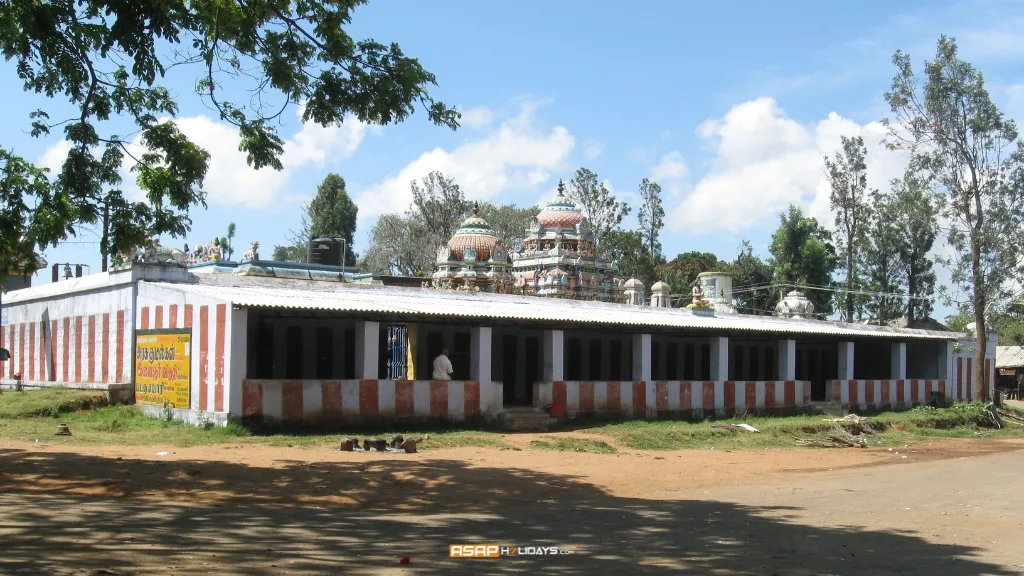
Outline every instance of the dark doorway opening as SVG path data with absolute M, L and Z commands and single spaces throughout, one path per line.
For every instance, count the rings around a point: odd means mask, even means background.
M 257 336 L 255 356 L 256 360 L 255 371 L 254 377 L 258 379 L 270 379 L 274 378 L 274 327 L 271 323 L 263 321 L 259 324 Z
M 567 340 L 564 374 L 565 380 L 570 381 L 578 381 L 582 379 L 582 341 L 577 338 L 572 338 Z
M 523 403 L 532 405 L 533 399 L 533 383 L 542 379 L 541 370 L 540 341 L 538 337 L 532 336 L 526 337 L 525 391 L 521 399 Z
M 622 342 L 618 340 L 612 340 L 610 343 L 610 360 L 609 362 L 610 368 L 609 381 L 623 381 L 622 364 Z
M 502 372 L 501 376 L 503 388 L 503 404 L 516 404 L 515 394 L 517 382 L 518 336 L 510 334 L 502 337 Z
M 342 372 L 343 379 L 355 379 L 355 328 L 347 328 L 344 332 L 344 360 Z
M 599 339 L 592 339 L 589 343 L 589 370 L 586 378 L 591 381 L 597 381 L 601 380 L 602 350 L 602 341 Z
M 469 332 L 457 332 L 454 336 L 454 350 L 451 351 L 452 355 L 451 360 L 453 369 L 452 380 L 470 380 L 471 362 L 470 358 L 471 354 L 470 347 L 471 338 Z
M 301 326 L 289 326 L 286 331 L 286 339 L 287 343 L 286 354 L 286 363 L 285 378 L 290 379 L 303 379 L 303 340 L 302 335 L 303 331 Z
M 330 379 L 334 377 L 334 336 L 333 329 L 329 327 L 318 327 L 316 330 L 316 369 L 315 374 L 317 379 Z

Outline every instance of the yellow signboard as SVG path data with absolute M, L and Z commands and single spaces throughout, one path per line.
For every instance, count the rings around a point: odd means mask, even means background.
M 171 330 L 138 330 L 136 334 L 135 347 L 135 400 L 137 404 L 164 406 L 165 400 L 170 408 L 188 409 L 190 405 L 190 360 L 191 330 L 169 329 Z

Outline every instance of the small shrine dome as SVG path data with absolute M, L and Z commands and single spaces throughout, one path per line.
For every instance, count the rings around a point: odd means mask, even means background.
M 578 207 L 570 200 L 564 196 L 564 185 L 562 181 L 559 181 L 557 196 L 549 202 L 540 212 L 536 218 L 539 223 L 546 227 L 552 227 L 571 228 L 579 224 L 584 218 L 582 213 Z
M 481 262 L 489 259 L 498 239 L 490 225 L 478 214 L 478 206 L 475 206 L 472 215 L 464 220 L 456 232 L 447 244 L 451 257 L 460 261 L 465 258 L 465 251 L 470 249 L 475 251 L 475 260 Z
M 666 283 L 660 280 L 652 286 L 652 292 L 670 291 L 670 286 Z
M 645 287 L 643 283 L 639 280 L 635 278 L 631 278 L 625 282 L 624 287 L 625 290 L 631 290 L 642 291 Z
M 803 293 L 797 290 L 792 290 L 776 306 L 776 315 L 781 317 L 796 318 L 805 318 L 813 315 L 814 311 L 814 305 Z

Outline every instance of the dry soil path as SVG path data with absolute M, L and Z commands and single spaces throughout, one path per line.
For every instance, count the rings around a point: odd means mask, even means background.
M 737 575 L 902 574 L 972 575 L 1024 574 L 1024 496 L 1017 487 L 1024 476 L 1024 441 L 986 440 L 939 441 L 898 454 L 879 449 L 752 451 L 629 452 L 609 455 L 465 448 L 410 455 L 356 454 L 251 445 L 176 449 L 157 457 L 158 447 L 63 447 L 0 441 L 0 572 L 35 574 L 536 574 L 711 574 Z M 447 558 L 449 543 L 548 544 L 576 547 L 574 555 L 470 561 Z

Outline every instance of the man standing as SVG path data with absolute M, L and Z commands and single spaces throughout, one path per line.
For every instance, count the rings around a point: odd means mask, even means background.
M 452 366 L 448 358 L 448 349 L 442 349 L 441 354 L 434 359 L 433 364 L 433 372 L 432 376 L 433 380 L 444 381 L 450 380 L 453 371 Z

